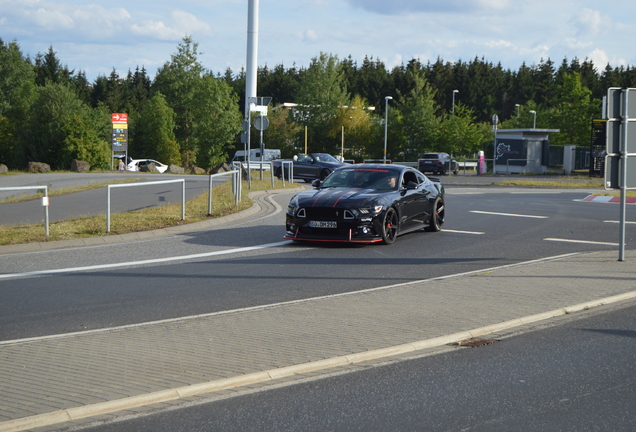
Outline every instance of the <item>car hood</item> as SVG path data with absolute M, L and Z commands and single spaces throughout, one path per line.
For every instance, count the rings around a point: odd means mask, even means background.
M 302 192 L 292 198 L 292 203 L 299 207 L 332 207 L 363 208 L 383 200 L 381 199 L 389 193 L 385 192 L 380 193 L 376 190 L 372 189 L 353 189 L 331 188 L 313 190 Z

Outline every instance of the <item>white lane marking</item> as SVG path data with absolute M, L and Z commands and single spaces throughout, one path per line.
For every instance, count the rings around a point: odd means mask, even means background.
M 472 213 L 484 214 L 495 215 L 505 216 L 518 217 L 533 218 L 537 218 L 544 219 L 549 217 L 547 216 L 525 215 L 518 214 L 502 213 L 496 212 L 476 211 L 469 211 Z
M 193 259 L 247 252 L 252 251 L 276 247 L 291 244 L 292 240 L 280 242 L 260 245 L 249 247 L 237 248 L 226 250 L 187 255 L 137 261 L 120 263 L 106 264 L 80 267 L 56 269 L 36 271 L 22 273 L 0 274 L 0 279 L 16 278 L 23 277 L 47 275 L 108 269 L 143 265 L 154 264 Z
M 486 233 L 484 232 L 478 232 L 468 231 L 454 230 L 444 229 L 441 231 L 445 232 L 460 233 L 465 234 L 482 235 Z
M 620 221 L 606 220 L 605 219 L 604 223 L 616 223 L 616 224 L 620 223 Z M 630 221 L 625 221 L 626 224 L 636 224 L 636 222 Z
M 230 310 L 183 317 L 146 322 L 84 331 L 51 335 L 20 339 L 0 341 L 0 346 L 18 343 L 30 342 L 51 339 L 56 339 L 98 333 L 122 330 L 160 324 L 172 323 L 210 317 L 242 312 L 260 310 L 276 307 L 310 302 L 320 300 L 343 297 L 407 286 L 422 283 L 426 283 L 482 273 L 551 261 L 580 255 L 582 253 L 569 253 L 560 255 L 488 268 L 443 276 L 379 287 L 362 290 L 329 295 L 297 300 L 288 301 L 265 305 L 255 306 Z
M 579 240 L 564 239 L 556 238 L 544 238 L 543 240 L 547 241 L 564 242 L 576 243 L 589 244 L 605 245 L 618 246 L 618 243 L 604 242 L 589 241 Z

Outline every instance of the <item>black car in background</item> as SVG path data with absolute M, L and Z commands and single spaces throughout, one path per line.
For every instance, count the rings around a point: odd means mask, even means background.
M 407 166 L 387 164 L 360 164 L 344 166 L 336 170 L 323 181 L 317 180 L 313 184 L 315 189 L 302 192 L 292 197 L 289 203 L 286 215 L 286 232 L 285 239 L 294 240 L 363 243 L 383 242 L 391 245 L 398 235 L 417 230 L 440 231 L 445 216 L 444 189 L 439 181 L 433 181 L 417 170 Z
M 418 161 L 418 168 L 422 173 L 431 172 L 434 174 L 444 175 L 451 171 L 455 174 L 458 174 L 459 168 L 457 161 L 453 160 L 449 154 L 441 152 L 439 153 L 425 153 Z
M 342 166 L 349 165 L 339 161 L 331 155 L 324 153 L 311 153 L 307 154 L 298 154 L 292 159 L 293 163 L 293 175 L 294 179 L 301 179 L 306 182 L 310 182 L 316 179 L 324 180 L 328 175 L 336 169 Z M 282 167 L 285 171 L 285 178 L 289 180 L 289 171 L 290 165 L 285 163 L 283 168 L 280 159 L 278 161 L 274 161 L 274 175 L 280 179 L 282 176 Z

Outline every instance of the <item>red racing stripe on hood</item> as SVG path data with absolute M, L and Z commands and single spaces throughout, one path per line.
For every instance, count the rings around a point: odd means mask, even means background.
M 341 194 L 337 201 L 342 198 L 342 196 L 346 195 L 349 191 L 345 191 L 339 190 L 335 189 L 337 190 L 326 190 L 325 192 L 318 195 L 312 204 L 313 208 L 320 199 L 325 197 L 331 199 L 333 198 L 333 195 L 340 194 Z

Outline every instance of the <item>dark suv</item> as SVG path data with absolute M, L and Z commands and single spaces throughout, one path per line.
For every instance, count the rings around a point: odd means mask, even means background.
M 457 161 L 453 160 L 449 154 L 445 153 L 425 153 L 418 161 L 418 168 L 422 173 L 431 172 L 434 174 L 439 174 L 444 175 L 451 170 L 454 174 L 458 174 L 459 168 Z

